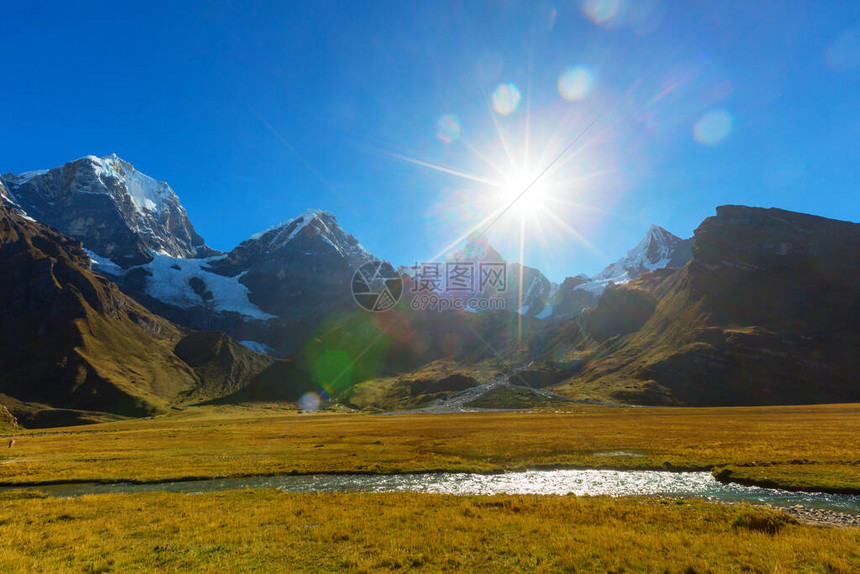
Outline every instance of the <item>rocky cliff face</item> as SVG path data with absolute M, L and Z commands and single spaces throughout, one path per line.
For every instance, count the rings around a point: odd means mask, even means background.
M 578 275 L 574 277 L 567 277 L 559 286 L 550 303 L 552 310 L 551 316 L 555 319 L 564 320 L 579 316 L 583 310 L 591 307 L 596 304 L 599 294 L 581 287 L 591 282 L 591 278 L 586 275 Z
M 9 191 L 9 186 L 1 175 L 0 178 L 0 205 L 4 206 L 14 213 L 21 216 L 28 217 L 18 202 L 17 198 Z
M 538 269 L 514 263 L 509 266 L 509 288 L 507 309 L 515 310 L 525 315 L 542 318 L 548 317 L 553 311 L 550 302 L 557 292 L 558 286 L 547 279 Z
M 113 155 L 102 157 L 88 156 L 49 170 L 29 172 L 17 175 L 9 174 L 3 177 L 8 192 L 29 216 L 83 242 L 88 249 L 125 268 L 152 261 L 152 251 L 176 257 L 200 257 L 214 254 L 195 231 L 177 196 L 166 183 L 157 181 L 139 172 L 129 163 Z
M 589 363 L 573 384 L 583 388 L 614 388 L 615 400 L 694 405 L 780 404 L 860 400 L 856 374 L 860 368 L 860 298 L 856 295 L 860 274 L 860 225 L 776 209 L 724 206 L 717 209 L 717 216 L 706 219 L 695 232 L 692 261 L 680 269 L 660 271 L 606 291 L 595 308 L 587 311 L 582 323 L 584 332 L 598 344 L 584 342 L 592 354 Z
M 20 428 L 17 420 L 5 405 L 0 404 L 0 431 L 7 432 L 17 430 Z

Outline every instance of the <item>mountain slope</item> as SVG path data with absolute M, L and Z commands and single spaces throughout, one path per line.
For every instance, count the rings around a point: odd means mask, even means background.
M 193 368 L 200 380 L 199 384 L 183 398 L 185 402 L 197 403 L 206 402 L 230 402 L 254 400 L 281 401 L 296 401 L 306 392 L 316 389 L 307 376 L 294 366 L 291 361 L 279 360 L 267 355 L 257 353 L 240 344 L 222 332 L 196 332 L 188 335 L 177 344 L 174 350 L 175 354 Z
M 695 231 L 692 261 L 678 270 L 666 269 L 606 290 L 595 308 L 586 312 L 577 330 L 586 336 L 568 333 L 588 359 L 583 370 L 563 387 L 567 393 L 581 396 L 592 394 L 627 402 L 696 405 L 741 405 L 860 401 L 856 375 L 860 370 L 860 299 L 857 288 L 860 279 L 860 225 L 775 209 L 722 206 Z
M 303 387 L 295 387 L 293 374 L 284 362 L 253 352 L 221 333 L 190 333 L 154 314 L 119 290 L 115 284 L 90 270 L 90 259 L 78 241 L 23 217 L 5 205 L 0 205 L 0 269 L 4 270 L 0 288 L 0 403 L 8 407 L 24 426 L 53 426 L 99 420 L 104 413 L 120 416 L 144 416 L 162 412 L 173 406 L 221 398 L 260 381 L 270 381 L 273 371 L 283 375 L 276 383 L 283 400 L 295 400 Z
M 163 410 L 172 398 L 192 388 L 197 381 L 193 371 L 172 354 L 172 348 L 182 333 L 166 320 L 153 315 L 117 289 L 114 284 L 90 272 L 88 258 L 78 242 L 0 207 L 0 267 L 4 270 L 0 287 L 0 392 L 20 400 L 57 407 L 138 416 Z
M 157 181 L 136 170 L 131 164 L 113 155 L 102 157 L 88 156 L 49 170 L 28 172 L 18 175 L 8 174 L 3 177 L 8 191 L 29 216 L 83 242 L 87 248 L 123 267 L 144 263 L 152 259 L 152 251 L 176 257 L 195 257 L 215 254 L 195 231 L 177 196 L 166 183 Z

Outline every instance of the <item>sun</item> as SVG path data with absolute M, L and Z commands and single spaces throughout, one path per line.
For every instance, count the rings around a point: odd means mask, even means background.
M 551 199 L 552 191 L 550 175 L 530 166 L 524 166 L 513 169 L 505 179 L 504 185 L 500 189 L 498 195 L 499 208 L 513 214 L 524 215 L 534 215 L 544 210 Z
M 614 166 L 615 152 L 609 126 L 597 125 L 606 110 L 590 110 L 594 106 L 561 112 L 555 107 L 531 109 L 525 97 L 526 110 L 513 118 L 492 106 L 488 107 L 491 124 L 480 124 L 474 135 L 462 130 L 459 118 L 453 115 L 442 116 L 436 136 L 446 145 L 455 146 L 456 153 L 446 152 L 450 164 L 383 149 L 386 155 L 451 177 L 451 183 L 444 185 L 436 202 L 428 208 L 428 218 L 432 219 L 437 240 L 431 242 L 434 253 L 427 261 L 443 260 L 456 249 L 487 236 L 503 248 L 519 252 L 518 261 L 524 265 L 526 241 L 550 253 L 559 245 L 567 245 L 568 236 L 591 252 L 599 252 L 578 229 L 607 213 L 602 207 L 590 205 L 614 182 L 620 181 Z

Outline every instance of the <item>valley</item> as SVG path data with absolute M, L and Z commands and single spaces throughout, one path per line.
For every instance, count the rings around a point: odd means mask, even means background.
M 730 504 L 678 496 L 588 496 L 533 494 L 456 495 L 409 492 L 354 492 L 365 478 L 395 479 L 390 473 L 423 472 L 494 473 L 528 469 L 579 468 L 678 471 L 694 469 L 748 483 L 816 491 L 860 493 L 856 438 L 860 432 L 860 405 L 829 405 L 796 407 L 662 408 L 580 405 L 546 411 L 445 414 L 297 414 L 283 411 L 283 405 L 258 404 L 199 407 L 153 418 L 15 433 L 16 445 L 0 455 L 0 567 L 7 569 L 129 570 L 142 563 L 165 570 L 288 569 L 388 571 L 410 569 L 524 570 L 605 569 L 660 571 L 667 561 L 705 572 L 709 564 L 764 569 L 854 571 L 860 564 L 860 531 L 850 522 L 860 506 L 841 514 L 816 511 L 812 502 L 782 510 L 758 504 Z M 49 483 L 148 484 L 153 492 L 87 494 L 70 498 L 54 498 Z M 195 493 L 195 482 L 180 482 L 178 492 L 161 492 L 160 481 L 188 481 L 217 477 L 235 477 L 226 491 Z M 333 480 L 335 492 L 297 493 L 285 485 L 321 473 Z M 437 536 L 426 537 L 427 524 L 439 528 Z M 461 489 L 468 483 L 461 477 L 450 483 Z M 249 478 L 269 474 L 272 482 Z
M 0 573 L 343 572 L 689 574 L 860 574 L 860 2 L 709 0 L 486 0 L 423 2 L 64 2 L 4 3 L 2 14 L 0 136 Z
M 395 473 L 441 471 L 481 473 L 539 468 L 590 468 L 703 470 L 745 481 L 791 489 L 860 493 L 856 438 L 860 432 L 860 407 L 853 405 L 723 408 L 673 408 L 613 407 L 577 404 L 527 412 L 478 412 L 455 414 L 357 414 L 330 412 L 307 414 L 284 411 L 283 405 L 254 403 L 245 405 L 194 407 L 170 415 L 68 428 L 21 431 L 15 434 L 16 446 L 2 453 L 0 486 L 64 482 L 144 482 L 263 475 L 337 473 Z M 615 456 L 611 453 L 633 453 L 637 456 Z

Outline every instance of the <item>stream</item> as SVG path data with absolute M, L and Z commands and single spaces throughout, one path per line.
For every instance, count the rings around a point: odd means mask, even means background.
M 855 495 L 802 492 L 720 483 L 708 472 L 696 472 L 592 470 L 536 470 L 495 474 L 457 473 L 449 472 L 376 475 L 344 474 L 292 475 L 227 478 L 139 484 L 135 483 L 73 483 L 23 487 L 28 490 L 37 490 L 56 497 L 74 497 L 92 494 L 152 492 L 175 492 L 193 494 L 248 488 L 273 488 L 288 492 L 417 492 L 462 495 L 525 494 L 594 496 L 598 495 L 697 498 L 714 501 L 760 503 L 783 507 L 798 505 L 860 516 L 860 496 Z M 23 488 L 2 486 L 1 491 Z

